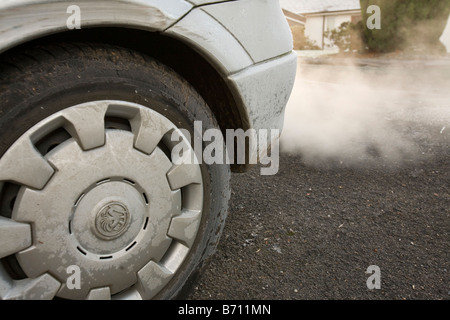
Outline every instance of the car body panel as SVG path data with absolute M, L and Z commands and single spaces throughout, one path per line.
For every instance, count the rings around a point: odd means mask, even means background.
M 81 28 L 108 26 L 119 26 L 143 29 L 151 31 L 163 31 L 177 21 L 184 15 L 192 9 L 193 5 L 183 0 L 84 0 L 75 2 L 62 0 L 1 0 L 0 5 L 0 53 L 16 45 L 51 34 L 68 31 L 67 22 L 72 13 L 67 9 L 75 3 L 80 9 L 80 20 Z
M 205 12 L 200 8 L 193 10 L 185 17 L 172 27 L 165 32 L 174 37 L 179 38 L 188 43 L 214 64 L 222 74 L 227 75 L 244 69 L 255 64 L 244 48 L 229 31 L 215 19 Z
M 239 103 L 246 106 L 247 117 L 249 121 L 249 127 L 254 130 L 257 134 L 264 130 L 273 138 L 273 134 L 272 130 L 282 130 L 284 122 L 284 112 L 294 85 L 298 57 L 294 51 L 280 57 L 257 64 L 229 77 L 229 81 Z M 261 146 L 255 142 L 250 144 L 249 157 L 249 163 L 256 163 L 268 151 L 257 149 Z M 275 136 L 275 138 L 268 143 L 272 146 L 280 136 Z
M 226 2 L 201 8 L 212 16 L 232 34 L 243 46 L 255 63 L 257 63 L 281 55 L 292 50 L 292 36 L 284 15 L 277 0 L 247 0 L 243 1 Z
M 195 8 L 180 21 L 166 31 L 173 36 L 182 38 L 193 45 L 207 57 L 213 60 L 221 69 L 222 73 L 229 75 L 257 63 L 291 52 L 293 48 L 291 32 L 277 0 L 243 0 L 224 2 Z
M 227 79 L 230 88 L 243 113 L 242 117 L 246 119 L 249 128 L 257 130 L 264 129 L 277 129 L 282 130 L 284 117 L 284 110 L 294 84 L 297 61 L 297 56 L 292 50 L 292 38 L 290 30 L 277 0 L 243 0 L 219 3 L 195 8 L 180 21 L 166 31 L 172 36 L 181 38 L 193 46 L 216 66 Z M 251 150 L 250 159 L 257 157 L 256 150 Z M 202 23 L 207 20 L 207 27 Z
M 214 3 L 223 2 L 223 0 L 186 0 L 196 6 L 200 6 L 202 5 Z M 228 0 L 231 1 L 235 1 L 233 0 Z
M 297 60 L 297 54 L 293 52 L 287 54 L 271 60 L 255 65 L 229 77 L 229 81 L 236 89 L 243 104 L 247 105 L 248 117 L 251 121 L 250 126 L 256 130 L 263 129 L 282 129 L 284 120 L 284 109 L 289 99 L 294 83 Z

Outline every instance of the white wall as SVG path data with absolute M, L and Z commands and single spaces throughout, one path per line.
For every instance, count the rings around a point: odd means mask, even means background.
M 323 30 L 323 16 L 313 16 L 311 17 L 307 17 L 305 27 L 305 35 L 311 40 L 315 42 L 315 44 L 322 48 L 322 36 Z
M 446 27 L 441 37 L 440 36 L 440 41 L 445 45 L 447 49 L 447 53 L 450 53 L 450 16 L 449 16 Z
M 311 40 L 316 42 L 319 47 L 323 48 L 323 42 L 322 44 L 324 30 L 333 29 L 337 28 L 344 22 L 351 21 L 351 14 L 346 14 L 340 15 L 335 15 L 307 16 L 306 20 L 305 29 L 305 35 L 309 37 Z M 329 40 L 325 39 L 325 46 L 329 45 Z M 323 28 L 325 24 L 325 29 Z

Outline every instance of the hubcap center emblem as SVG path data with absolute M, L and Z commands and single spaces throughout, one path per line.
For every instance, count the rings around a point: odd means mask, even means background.
M 111 202 L 106 205 L 102 207 L 96 215 L 95 220 L 95 230 L 98 236 L 103 239 L 107 240 L 111 240 L 117 238 L 123 234 L 126 230 L 129 224 L 130 219 L 130 215 L 128 209 L 124 204 L 117 202 Z

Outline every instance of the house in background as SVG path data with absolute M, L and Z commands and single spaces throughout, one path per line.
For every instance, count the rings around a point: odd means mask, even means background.
M 319 47 L 323 49 L 329 48 L 331 45 L 330 41 L 324 36 L 325 32 L 338 28 L 344 22 L 351 22 L 355 23 L 361 20 L 361 16 L 360 1 L 358 0 L 280 0 L 281 6 L 290 25 L 292 25 L 292 15 L 304 18 L 305 35 Z
M 305 27 L 306 20 L 305 16 L 298 14 L 296 14 L 288 10 L 283 8 L 282 10 L 287 20 L 290 27 L 299 26 Z

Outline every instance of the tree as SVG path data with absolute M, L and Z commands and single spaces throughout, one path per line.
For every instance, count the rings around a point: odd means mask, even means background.
M 328 31 L 325 32 L 325 36 L 330 40 L 332 44 L 339 47 L 340 51 L 344 52 L 351 51 L 363 51 L 362 32 L 362 24 L 360 20 L 357 24 L 347 21 L 349 22 L 343 22 L 339 27 L 339 28 Z
M 367 8 L 371 5 L 376 5 L 380 7 L 381 13 L 381 29 L 370 29 L 364 25 L 363 38 L 365 43 L 369 50 L 375 52 L 391 52 L 397 50 L 411 50 L 430 53 L 438 53 L 445 52 L 445 48 L 442 44 L 439 39 L 445 27 L 450 11 L 450 0 L 360 0 L 363 21 L 367 21 L 371 13 L 367 13 Z

